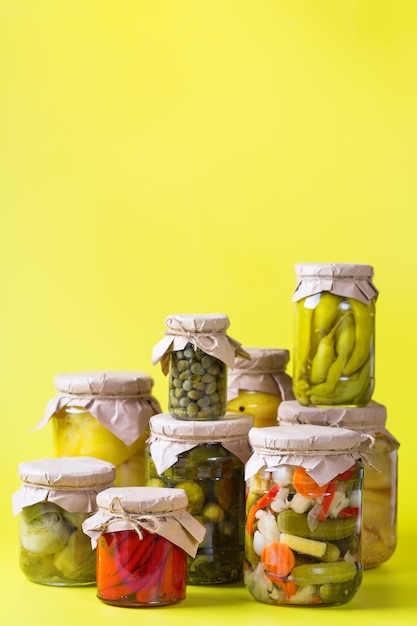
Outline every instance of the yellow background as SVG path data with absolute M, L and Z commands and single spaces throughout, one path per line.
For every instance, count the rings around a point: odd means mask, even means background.
M 416 288 L 417 4 L 412 0 L 0 0 L 0 127 L 1 449 L 2 606 L 14 607 L 6 625 L 37 624 L 141 623 L 208 624 L 214 621 L 250 624 L 275 620 L 380 624 L 416 623 L 416 563 L 414 454 L 417 418 L 415 367 L 417 292 Z M 231 318 L 229 334 L 243 344 L 292 348 L 294 264 L 300 262 L 349 262 L 373 264 L 378 289 L 375 399 L 388 407 L 388 428 L 401 441 L 397 553 L 383 566 L 367 573 L 358 595 L 345 606 L 329 609 L 284 609 L 258 604 L 240 585 L 226 588 L 190 588 L 185 603 L 164 609 L 127 610 L 101 605 L 92 589 L 52 589 L 29 583 L 18 571 L 16 519 L 11 516 L 10 494 L 18 488 L 17 463 L 52 455 L 52 433 L 48 427 L 30 434 L 55 391 L 52 378 L 58 372 L 98 369 L 140 369 L 155 377 L 154 392 L 166 410 L 167 381 L 151 362 L 152 347 L 162 336 L 166 315 L 179 312 L 224 312 Z

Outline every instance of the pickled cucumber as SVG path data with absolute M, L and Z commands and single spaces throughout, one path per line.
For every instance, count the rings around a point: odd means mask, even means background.
M 352 598 L 355 594 L 360 584 L 362 575 L 362 570 L 358 570 L 356 576 L 349 581 L 328 583 L 321 585 L 319 589 L 319 595 L 323 603 L 330 604 L 337 604 L 344 603 Z
M 324 585 L 330 583 L 342 583 L 353 580 L 357 573 L 357 564 L 353 561 L 338 561 L 330 563 L 320 563 L 306 564 L 294 567 L 290 577 L 292 581 L 301 586 L 310 585 Z
M 322 540 L 331 541 L 345 538 L 353 534 L 355 531 L 357 523 L 357 517 L 350 517 L 331 519 L 324 521 L 317 521 L 317 526 L 313 529 L 309 528 L 306 515 L 301 513 L 297 513 L 291 509 L 286 509 L 279 514 L 277 520 L 279 530 L 286 533 L 293 534 L 308 538 Z

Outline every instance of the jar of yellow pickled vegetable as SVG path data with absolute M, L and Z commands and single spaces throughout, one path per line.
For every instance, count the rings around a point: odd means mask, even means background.
M 239 342 L 229 337 L 226 332 L 230 323 L 226 314 L 208 314 L 204 315 L 182 314 L 168 316 L 165 321 L 166 329 L 165 336 L 153 349 L 152 362 L 155 366 L 160 361 L 162 370 L 165 375 L 169 374 L 168 412 L 175 418 L 183 420 L 212 420 L 224 417 L 227 407 L 227 380 L 228 368 L 234 365 L 236 357 L 249 358 Z
M 300 264 L 295 266 L 298 281 L 293 297 L 295 305 L 295 317 L 292 384 L 295 398 L 303 405 L 318 405 L 365 406 L 372 397 L 374 386 L 375 306 L 378 293 L 372 282 L 373 268 L 368 265 L 346 264 Z
M 115 476 L 115 468 L 112 464 L 90 457 L 42 459 L 19 463 L 18 471 L 22 484 L 19 490 L 12 495 L 13 515 L 19 515 L 19 556 L 21 572 L 32 582 L 56 586 L 72 586 L 93 585 L 96 581 L 96 552 L 92 548 L 90 540 L 83 532 L 82 523 L 97 510 L 96 501 L 97 494 L 111 487 Z
M 285 349 L 274 348 L 244 347 L 251 358 L 247 359 L 237 358 L 234 367 L 230 369 L 228 375 L 227 408 L 228 412 L 245 413 L 254 416 L 254 427 L 271 426 L 277 425 L 277 412 L 279 404 L 284 400 L 293 400 L 292 384 L 291 377 L 285 372 L 290 356 L 289 351 Z
M 254 453 L 246 464 L 246 518 L 244 580 L 247 589 L 258 602 L 282 606 L 325 606 L 345 603 L 355 595 L 362 581 L 361 540 L 363 467 L 360 459 L 364 447 L 368 445 L 368 437 L 351 430 L 312 425 L 280 425 L 275 427 L 253 428 L 249 431 L 249 440 Z
M 306 423 L 342 427 L 368 434 L 374 441 L 365 458 L 364 468 L 363 515 L 362 542 L 362 561 L 364 569 L 373 568 L 387 561 L 394 553 L 397 542 L 397 493 L 398 471 L 398 453 L 399 443 L 386 428 L 387 411 L 385 406 L 374 401 L 363 407 L 350 408 L 328 407 L 304 407 L 296 401 L 282 402 L 278 410 L 280 424 L 301 424 Z
M 92 544 L 97 548 L 97 597 L 106 604 L 127 607 L 137 607 L 167 605 L 176 603 L 186 598 L 186 570 L 187 556 L 194 559 L 199 543 L 205 535 L 205 528 L 186 511 L 187 499 L 185 491 L 180 489 L 142 487 L 110 488 L 100 493 L 97 498 L 98 512 L 85 521 L 82 530 L 91 537 Z
M 188 560 L 187 581 L 195 585 L 206 585 L 237 582 L 242 579 L 244 551 L 244 531 L 245 497 L 244 466 L 251 453 L 248 441 L 248 432 L 253 423 L 252 417 L 228 414 L 221 420 L 191 422 L 176 419 L 166 413 L 151 417 L 150 423 L 151 435 L 149 439 L 147 469 L 147 486 L 184 489 L 188 499 L 187 511 L 197 519 L 206 529 L 204 540 L 199 544 L 196 557 Z
M 48 402 L 43 418 L 36 428 L 41 427 L 52 419 L 55 452 L 56 456 L 92 456 L 110 462 L 116 466 L 115 486 L 143 485 L 145 477 L 144 458 L 146 440 L 149 435 L 149 420 L 151 416 L 161 412 L 160 404 L 152 394 L 154 380 L 144 372 L 126 371 L 95 371 L 57 374 L 53 380 L 59 393 Z

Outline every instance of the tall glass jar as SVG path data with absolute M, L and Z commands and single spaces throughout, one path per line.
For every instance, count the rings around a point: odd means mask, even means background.
M 91 537 L 92 546 L 97 546 L 97 596 L 103 603 L 126 607 L 136 607 L 166 605 L 177 603 L 186 597 L 186 573 L 187 553 L 192 559 L 206 530 L 186 510 L 187 498 L 184 490 L 141 487 L 116 488 L 101 492 L 97 499 L 99 511 L 83 524 L 83 531 Z
M 295 310 L 293 365 L 293 389 L 295 398 L 303 405 L 365 406 L 371 398 L 374 387 L 375 313 L 375 304 L 378 293 L 372 282 L 373 269 L 370 265 L 342 264 L 300 264 L 295 266 L 298 281 L 293 297 Z
M 384 405 L 371 401 L 366 407 L 350 408 L 328 407 L 304 407 L 296 401 L 288 401 L 281 404 L 278 411 L 280 424 L 312 424 L 343 427 L 367 434 L 374 440 L 364 460 L 363 522 L 362 535 L 362 562 L 364 569 L 373 568 L 387 561 L 395 552 L 397 541 L 397 494 L 398 472 L 398 451 L 399 443 L 386 428 L 387 411 Z
M 145 476 L 144 452 L 149 432 L 149 420 L 152 415 L 162 412 L 157 399 L 152 394 L 153 380 L 147 373 L 130 371 L 95 371 L 57 374 L 54 379 L 58 394 L 48 402 L 43 418 L 35 428 L 40 428 L 52 419 L 55 456 L 77 456 L 88 455 L 108 461 L 116 466 L 116 477 L 114 482 L 116 486 L 144 485 Z
M 248 441 L 248 432 L 254 422 L 250 416 L 239 417 L 229 414 L 221 420 L 198 422 L 185 422 L 174 418 L 168 413 L 152 417 L 150 421 L 151 435 L 149 441 L 147 471 L 147 485 L 184 489 L 188 498 L 188 512 L 204 525 L 206 532 L 204 540 L 200 543 L 195 559 L 188 559 L 187 580 L 189 584 L 200 585 L 235 582 L 242 579 L 244 548 L 245 489 L 244 474 L 244 465 L 251 453 Z
M 237 358 L 233 368 L 228 371 L 227 410 L 230 412 L 243 413 L 253 415 L 255 427 L 272 426 L 277 426 L 277 413 L 280 403 L 284 400 L 292 400 L 294 396 L 292 390 L 292 381 L 290 376 L 285 372 L 290 356 L 289 350 L 277 348 L 245 347 L 245 351 L 252 357 L 248 359 Z
M 361 514 L 363 469 L 360 459 L 361 449 L 367 438 L 351 430 L 309 425 L 280 425 L 275 427 L 253 428 L 248 432 L 253 454 L 246 465 L 247 497 L 246 504 L 246 553 L 244 577 L 245 585 L 253 597 L 258 601 L 274 605 L 298 605 L 317 606 L 341 604 L 353 598 L 361 583 L 362 575 L 361 552 Z
M 236 357 L 250 358 L 239 343 L 227 335 L 226 331 L 230 323 L 227 315 L 222 314 L 202 315 L 183 314 L 166 317 L 166 335 L 153 349 L 152 362 L 155 366 L 160 361 L 164 375 L 169 374 L 168 412 L 174 417 L 183 420 L 215 420 L 225 416 L 227 405 L 227 378 L 228 368 L 234 365 Z
M 93 585 L 96 581 L 96 553 L 82 529 L 82 524 L 96 509 L 96 495 L 111 486 L 115 476 L 115 467 L 111 464 L 91 457 L 41 459 L 19 463 L 18 471 L 22 484 L 19 490 L 12 495 L 13 515 L 19 515 L 19 558 L 21 571 L 32 582 L 55 586 L 72 586 Z

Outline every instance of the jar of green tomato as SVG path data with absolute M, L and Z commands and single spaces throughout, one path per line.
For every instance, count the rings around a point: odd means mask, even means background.
M 89 371 L 57 374 L 53 379 L 58 393 L 47 404 L 43 418 L 35 428 L 40 428 L 52 420 L 54 447 L 56 456 L 79 456 L 88 455 L 108 461 L 116 466 L 116 477 L 114 483 L 117 486 L 143 485 L 145 477 L 144 451 L 149 433 L 149 420 L 152 415 L 162 412 L 160 405 L 152 392 L 154 381 L 147 373 L 134 371 Z
M 300 264 L 295 266 L 298 281 L 293 297 L 295 316 L 292 384 L 295 398 L 303 405 L 365 406 L 371 398 L 374 388 L 375 318 L 375 304 L 378 293 L 372 281 L 373 269 L 370 265 L 347 264 Z
M 30 581 L 42 584 L 56 586 L 72 586 L 93 585 L 96 581 L 96 553 L 82 529 L 83 522 L 97 510 L 96 499 L 100 492 L 112 486 L 115 475 L 115 465 L 91 457 L 37 459 L 19 464 L 18 471 L 22 484 L 19 490 L 13 494 L 12 502 L 14 515 L 19 515 L 19 553 L 20 567 L 23 573 Z
M 252 417 L 228 414 L 221 420 L 189 422 L 175 419 L 169 413 L 151 417 L 150 424 L 151 434 L 148 445 L 147 474 L 147 485 L 184 489 L 188 498 L 187 511 L 205 526 L 206 532 L 204 540 L 199 544 L 195 560 L 188 558 L 187 579 L 190 584 L 201 585 L 236 582 L 242 579 L 244 552 L 244 532 L 245 498 L 244 465 L 251 453 L 248 441 L 248 432 L 253 423 Z
M 385 406 L 372 400 L 364 407 L 308 407 L 300 405 L 297 401 L 287 401 L 280 404 L 278 411 L 280 424 L 311 424 L 344 427 L 370 436 L 374 440 L 364 460 L 363 518 L 362 539 L 362 562 L 364 569 L 369 569 L 380 565 L 388 560 L 395 552 L 397 541 L 397 494 L 398 472 L 398 455 L 399 441 L 386 429 L 387 411 Z
M 160 361 L 162 370 L 165 375 L 169 374 L 168 412 L 175 418 L 185 420 L 212 420 L 224 417 L 227 407 L 227 378 L 228 368 L 234 365 L 236 357 L 249 358 L 239 342 L 229 337 L 226 332 L 230 323 L 226 314 L 208 314 L 204 315 L 182 314 L 168 316 L 165 321 L 166 329 L 165 336 L 153 349 L 152 362 L 155 366 Z
M 280 425 L 275 427 L 253 428 L 249 431 L 249 440 L 254 453 L 246 464 L 245 476 L 247 484 L 246 517 L 246 556 L 244 568 L 244 579 L 247 589 L 257 601 L 280 606 L 300 605 L 309 606 L 335 605 L 345 603 L 355 595 L 362 581 L 361 542 L 363 465 L 360 461 L 364 446 L 368 446 L 368 437 L 347 429 L 310 425 Z
M 83 531 L 91 537 L 92 546 L 97 548 L 97 597 L 106 604 L 127 607 L 139 607 L 169 605 L 183 600 L 186 596 L 186 573 L 187 555 L 192 559 L 205 532 L 205 528 L 186 511 L 187 499 L 185 490 L 142 487 L 114 488 L 103 491 L 97 498 L 98 512 L 83 524 Z
M 251 358 L 247 359 L 237 358 L 234 367 L 230 369 L 228 374 L 227 407 L 228 412 L 244 413 L 252 415 L 254 419 L 254 426 L 259 427 L 277 425 L 277 413 L 280 403 L 294 398 L 291 378 L 286 371 L 286 367 L 289 361 L 290 355 L 289 350 L 278 348 L 244 347 Z

